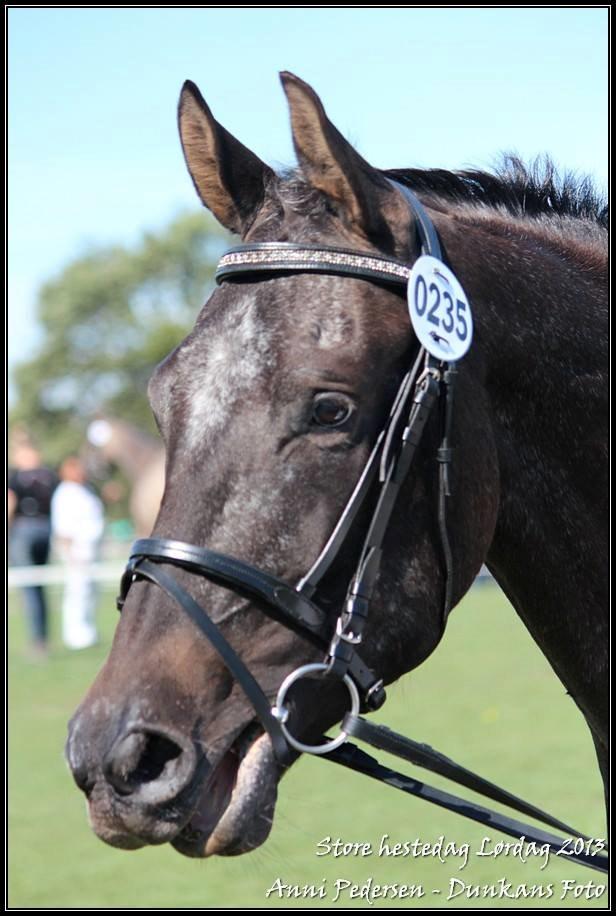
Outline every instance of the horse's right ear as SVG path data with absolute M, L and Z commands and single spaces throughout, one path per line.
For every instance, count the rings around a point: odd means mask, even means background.
M 178 124 L 185 159 L 196 190 L 202 202 L 214 215 L 220 223 L 234 233 L 243 234 L 253 220 L 264 199 L 266 182 L 274 174 L 271 169 L 235 138 L 215 120 L 196 85 L 187 79 L 181 91 L 178 109 Z

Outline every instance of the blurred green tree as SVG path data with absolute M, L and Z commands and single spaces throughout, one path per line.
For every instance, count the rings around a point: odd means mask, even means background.
M 40 289 L 37 315 L 45 336 L 34 355 L 14 368 L 16 399 L 10 414 L 10 423 L 25 427 L 42 449 L 46 461 L 56 463 L 83 444 L 86 425 L 95 414 L 100 412 L 131 422 L 147 431 L 156 430 L 145 394 L 148 379 L 156 365 L 186 336 L 213 285 L 214 267 L 229 238 L 204 211 L 181 215 L 159 233 L 146 233 L 133 248 L 117 246 L 93 250 L 75 259 Z

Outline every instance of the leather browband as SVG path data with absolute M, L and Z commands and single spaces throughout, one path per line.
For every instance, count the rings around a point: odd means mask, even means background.
M 247 272 L 313 272 L 344 275 L 406 286 L 410 272 L 409 267 L 394 259 L 348 249 L 279 242 L 268 242 L 242 245 L 229 249 L 220 259 L 215 276 L 217 284 L 239 275 L 245 276 Z
M 312 244 L 300 244 L 289 242 L 261 242 L 252 244 L 245 244 L 229 249 L 220 259 L 215 275 L 216 283 L 248 273 L 263 272 L 277 273 L 284 272 L 312 272 L 352 276 L 358 278 L 406 286 L 410 273 L 409 265 L 395 259 L 370 252 Z M 419 199 L 410 189 L 392 180 L 386 179 L 393 188 L 404 197 L 414 217 L 414 225 L 422 252 L 442 260 L 441 244 L 436 230 Z

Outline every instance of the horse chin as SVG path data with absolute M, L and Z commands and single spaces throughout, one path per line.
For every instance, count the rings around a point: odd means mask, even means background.
M 256 848 L 266 840 L 270 832 L 277 795 L 277 786 L 280 773 L 269 736 L 261 733 L 255 740 L 253 729 L 243 733 L 221 759 L 204 784 L 199 801 L 188 823 L 172 842 L 175 849 L 186 856 L 202 858 L 214 855 L 228 856 L 242 854 Z

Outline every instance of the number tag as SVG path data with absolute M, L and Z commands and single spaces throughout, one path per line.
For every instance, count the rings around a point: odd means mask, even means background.
M 441 261 L 433 256 L 421 255 L 414 264 L 409 277 L 407 295 L 411 320 L 416 336 L 428 352 L 440 360 L 452 362 L 458 360 L 466 354 L 472 341 L 473 325 L 470 305 L 461 285 L 451 270 Z

